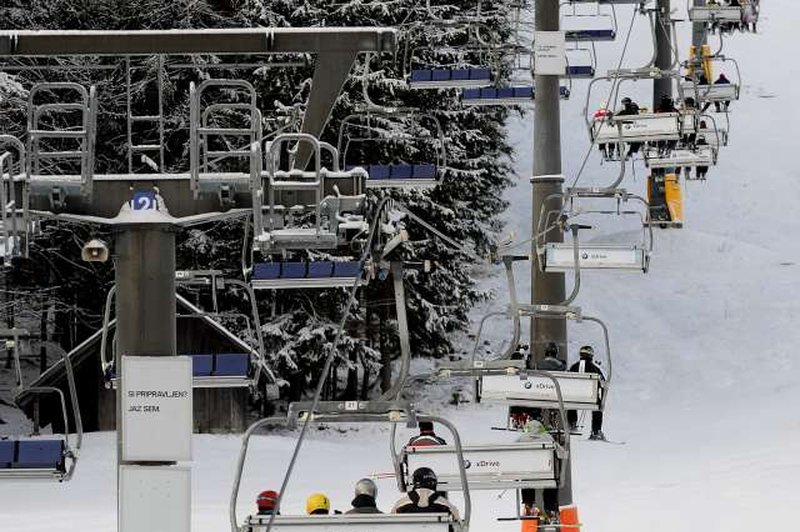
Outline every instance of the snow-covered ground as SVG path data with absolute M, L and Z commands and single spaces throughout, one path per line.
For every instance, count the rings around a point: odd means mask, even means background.
M 800 383 L 800 359 L 794 355 L 800 338 L 796 325 L 800 316 L 800 217 L 795 213 L 800 195 L 800 176 L 793 159 L 800 113 L 793 96 L 800 73 L 800 63 L 790 56 L 800 7 L 790 0 L 773 0 L 764 4 L 759 35 L 737 35 L 725 44 L 725 53 L 739 60 L 744 78 L 742 100 L 733 105 L 731 141 L 707 183 L 690 184 L 687 193 L 687 224 L 682 231 L 659 231 L 650 274 L 586 274 L 577 304 L 609 323 L 614 352 L 615 376 L 604 428 L 609 437 L 627 442 L 624 446 L 574 441 L 574 494 L 586 529 L 594 532 L 700 530 L 726 532 L 792 530 L 793 509 L 800 501 L 796 480 L 800 474 Z M 34 532 L 57 529 L 106 532 L 115 528 L 114 435 L 89 434 L 75 478 L 67 485 L 0 483 L 0 530 Z M 386 431 L 373 427 L 345 433 L 315 431 L 303 451 L 286 499 L 285 513 L 301 512 L 305 496 L 314 490 L 329 493 L 336 508 L 348 508 L 352 483 L 361 476 L 390 471 Z M 228 530 L 227 507 L 240 437 L 196 436 L 195 440 L 193 529 L 198 532 Z M 290 434 L 256 437 L 242 488 L 240 515 L 249 511 L 258 491 L 277 486 L 295 439 Z M 518 123 L 511 128 L 519 148 L 520 185 L 509 194 L 508 226 L 519 240 L 529 237 L 530 126 Z M 576 82 L 563 114 L 565 174 L 573 176 L 588 146 L 581 116 L 586 82 Z M 503 423 L 501 408 L 465 405 L 456 408 L 436 405 L 460 427 L 467 442 L 481 443 L 509 437 L 488 428 Z M 493 519 L 514 513 L 513 494 L 480 493 L 474 496 L 473 530 L 517 530 L 518 524 L 499 524 Z M 643 19 L 631 42 L 630 65 L 644 64 L 650 53 Z M 594 155 L 582 183 L 610 181 L 616 168 L 600 167 Z M 504 280 L 499 271 L 485 281 L 499 296 L 487 309 L 504 307 Z M 398 495 L 392 480 L 381 480 L 379 504 L 387 509 Z M 615 65 L 620 44 L 602 45 L 601 67 Z M 491 326 L 489 337 L 497 346 L 508 339 L 508 324 Z M 651 84 L 639 81 L 629 93 L 644 103 Z M 519 293 L 529 293 L 529 273 L 518 266 Z M 643 170 L 638 168 L 638 176 L 625 184 L 630 190 L 643 191 Z M 570 331 L 573 348 L 587 338 L 577 327 Z M 627 27 L 629 10 L 618 8 L 621 29 Z M 688 44 L 688 30 L 679 42 Z

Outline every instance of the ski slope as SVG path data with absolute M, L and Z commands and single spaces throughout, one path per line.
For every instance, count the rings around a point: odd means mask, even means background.
M 800 309 L 800 219 L 795 208 L 800 196 L 800 175 L 794 159 L 800 113 L 794 95 L 800 76 L 800 63 L 791 57 L 800 6 L 790 0 L 763 2 L 760 35 L 737 35 L 725 44 L 725 52 L 739 61 L 745 81 L 741 101 L 733 104 L 731 141 L 706 183 L 690 183 L 686 195 L 686 229 L 658 232 L 650 274 L 586 273 L 577 304 L 609 324 L 616 371 L 604 428 L 609 438 L 628 442 L 622 446 L 574 440 L 574 489 L 585 530 L 593 532 L 634 532 L 792 530 L 794 508 L 800 501 L 796 480 L 800 474 L 800 385 L 797 380 Z M 0 483 L 0 531 L 36 532 L 57 529 L 103 532 L 115 530 L 115 439 L 112 433 L 88 434 L 74 480 L 68 484 Z M 301 513 L 305 496 L 313 491 L 326 491 L 336 508 L 347 509 L 353 484 L 360 476 L 391 472 L 386 431 L 373 426 L 350 431 L 313 431 L 302 452 L 284 505 L 284 513 Z M 228 502 L 240 440 L 238 436 L 195 436 L 193 530 L 197 532 L 228 531 Z M 278 486 L 295 438 L 290 433 L 255 437 L 242 489 L 239 516 L 251 510 L 257 492 Z M 429 390 L 421 394 L 431 399 L 434 408 L 458 424 L 467 443 L 498 441 L 512 436 L 489 429 L 503 423 L 503 409 L 481 405 L 445 406 L 443 390 Z M 509 193 L 508 229 L 521 241 L 530 236 L 530 120 L 510 126 L 518 149 L 519 186 Z M 589 145 L 581 116 L 586 82 L 574 82 L 573 99 L 563 105 L 564 171 L 573 177 Z M 499 524 L 493 519 L 514 513 L 514 494 L 475 493 L 473 530 L 517 531 L 518 524 Z M 643 19 L 631 39 L 630 66 L 646 63 L 650 51 Z M 581 184 L 611 182 L 617 168 L 600 164 L 594 153 Z M 496 291 L 496 299 L 483 310 L 504 308 L 504 279 L 499 268 L 483 282 Z M 387 510 L 399 495 L 391 479 L 379 481 L 379 505 Z M 600 44 L 602 70 L 616 64 L 620 44 Z M 497 349 L 509 338 L 509 325 L 495 321 L 488 337 Z M 648 102 L 651 83 L 639 82 L 628 93 L 641 102 Z M 517 266 L 519 294 L 529 294 L 529 269 Z M 644 170 L 638 167 L 636 179 L 626 178 L 626 188 L 640 192 L 644 189 Z M 571 355 L 580 343 L 598 338 L 570 329 Z M 621 34 L 627 26 L 630 10 L 618 7 Z M 689 41 L 687 28 L 680 41 L 683 51 Z

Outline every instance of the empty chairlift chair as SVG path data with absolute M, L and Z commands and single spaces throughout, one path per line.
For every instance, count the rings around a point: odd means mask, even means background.
M 65 352 L 63 357 L 67 378 L 69 402 L 73 410 L 73 420 L 76 432 L 73 442 L 69 430 L 69 420 L 66 397 L 60 389 L 52 387 L 37 387 L 23 388 L 15 397 L 16 402 L 24 395 L 55 395 L 59 400 L 63 416 L 64 432 L 63 437 L 24 438 L 0 439 L 0 480 L 38 480 L 67 481 L 71 479 L 77 464 L 78 456 L 82 441 L 83 431 L 73 371 L 70 360 Z
M 491 70 L 487 68 L 440 68 L 438 69 L 412 69 L 408 81 L 409 88 L 414 89 L 460 89 L 489 87 L 492 83 L 492 79 Z
M 255 143 L 251 148 L 254 153 L 251 171 L 251 186 L 254 191 L 253 211 L 254 251 L 265 253 L 276 253 L 285 251 L 319 249 L 333 249 L 349 245 L 354 237 L 368 233 L 369 225 L 365 218 L 365 195 L 359 190 L 366 175 L 365 170 L 356 168 L 340 172 L 337 158 L 339 153 L 331 146 L 308 134 L 278 134 L 267 146 L 265 155 L 266 171 L 262 167 L 261 145 Z M 310 170 L 293 169 L 290 160 L 289 169 L 282 169 L 281 154 L 284 148 L 291 152 L 309 150 L 313 160 Z M 353 194 L 347 195 L 340 193 L 338 186 L 344 180 L 352 183 Z M 331 152 L 334 168 L 328 169 L 322 165 L 322 155 Z M 304 197 L 302 205 L 298 205 L 297 197 Z
M 572 3 L 571 11 L 561 14 L 560 28 L 564 31 L 566 42 L 595 42 L 612 41 L 616 39 L 617 31 L 616 14 L 612 4 L 610 13 L 601 12 L 599 6 L 601 2 L 596 2 L 594 12 L 582 13 L 577 10 L 576 3 Z
M 343 166 L 347 169 L 362 167 L 367 172 L 366 189 L 389 188 L 416 189 L 428 189 L 436 186 L 447 163 L 447 152 L 445 142 L 444 131 L 439 120 L 433 115 L 414 113 L 408 113 L 398 118 L 404 121 L 397 123 L 398 115 L 389 115 L 383 116 L 379 113 L 366 113 L 346 116 L 340 125 L 337 147 L 342 159 Z M 371 156 L 369 145 L 385 145 L 389 143 L 399 144 L 406 143 L 412 144 L 416 151 L 430 157 L 428 161 L 414 164 L 402 163 L 377 164 L 373 161 L 363 160 Z M 402 133 L 395 134 L 391 128 L 402 128 Z
M 573 229 L 573 240 L 569 242 L 546 242 L 541 238 L 537 240 L 537 252 L 541 269 L 546 272 L 562 272 L 592 269 L 609 270 L 622 270 L 647 272 L 653 245 L 652 229 L 649 224 L 649 213 L 646 202 L 643 198 L 621 191 L 617 194 L 613 191 L 607 195 L 598 195 L 594 189 L 570 189 L 565 193 L 564 210 L 560 212 L 543 212 L 540 217 L 539 234 L 541 235 L 547 226 L 559 217 L 563 218 L 568 226 Z M 586 229 L 592 226 L 583 227 L 573 223 L 583 216 L 588 216 L 610 218 L 634 218 L 641 231 L 642 237 L 638 241 L 629 243 L 607 242 L 581 242 L 578 238 L 578 228 Z M 574 204 L 579 197 L 599 201 L 607 199 L 616 202 L 615 208 L 604 209 L 596 208 L 585 208 L 575 209 Z M 641 205 L 643 209 L 623 209 L 620 203 L 629 201 Z
M 492 106 L 515 105 L 533 105 L 535 98 L 535 88 L 531 86 L 488 88 L 463 90 L 461 103 L 465 106 Z M 570 94 L 569 89 L 565 86 L 560 86 L 560 94 L 562 98 L 568 98 Z
M 251 277 L 251 284 L 255 290 L 272 289 L 300 289 L 346 287 L 352 286 L 362 275 L 362 269 L 359 261 L 316 261 L 314 262 L 267 262 L 254 264 Z

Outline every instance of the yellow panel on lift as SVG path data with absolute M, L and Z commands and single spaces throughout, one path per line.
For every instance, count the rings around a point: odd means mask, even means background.
M 705 76 L 709 83 L 713 82 L 714 78 L 712 55 L 710 46 L 706 44 L 701 46 L 702 60 L 703 69 Z M 695 46 L 690 46 L 689 59 L 687 69 L 688 76 L 692 76 L 694 72 L 694 65 L 697 55 L 697 50 Z
M 684 218 L 683 209 L 682 192 L 679 180 L 675 173 L 665 175 L 664 182 L 666 203 L 670 215 L 670 219 L 673 223 L 682 225 Z
M 678 176 L 673 173 L 662 176 L 650 175 L 647 182 L 647 194 L 651 216 L 650 224 L 661 228 L 674 227 L 683 227 L 683 210 L 682 191 Z

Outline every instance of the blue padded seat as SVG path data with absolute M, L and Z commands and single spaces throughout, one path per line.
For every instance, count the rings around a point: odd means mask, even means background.
M 18 451 L 17 460 L 11 467 L 21 469 L 61 469 L 63 466 L 63 458 L 64 442 L 61 440 L 20 440 L 18 443 Z
M 412 177 L 418 179 L 435 179 L 437 174 L 437 169 L 435 165 L 429 164 L 420 164 L 412 166 Z
M 369 165 L 369 179 L 375 180 L 378 179 L 389 179 L 391 170 L 389 165 Z
M 280 278 L 285 279 L 301 279 L 306 277 L 306 271 L 307 263 L 303 262 L 284 262 L 281 266 L 281 271 Z
M 314 278 L 314 279 L 331 277 L 333 274 L 333 263 L 328 261 L 320 261 L 316 262 L 312 262 L 308 264 L 308 278 Z
M 471 71 L 470 69 L 456 69 L 451 71 L 451 79 L 457 81 L 468 80 L 470 79 Z
M 576 65 L 567 67 L 567 76 L 594 76 L 595 72 L 594 68 L 590 65 Z
M 480 99 L 482 89 L 465 89 L 462 93 L 462 98 L 466 100 Z
M 412 165 L 391 165 L 390 177 L 393 179 L 408 179 L 412 178 Z
M 253 268 L 252 279 L 262 280 L 277 279 L 280 277 L 280 263 L 255 263 Z
M 7 440 L 0 440 L 0 469 L 9 469 L 14 461 L 14 458 L 16 443 L 15 441 Z
M 478 68 L 480 69 L 470 69 L 470 74 L 469 80 L 491 80 L 491 71 L 488 69 Z
M 344 262 L 335 262 L 334 266 L 333 277 L 355 277 L 360 275 L 360 263 L 357 261 L 346 261 Z
M 534 97 L 534 92 L 533 87 L 527 86 L 525 87 L 515 87 L 513 90 L 513 97 L 515 98 L 530 99 Z
M 500 88 L 496 90 L 497 97 L 498 99 L 502 99 L 513 98 L 514 96 L 514 89 L 509 87 L 503 87 L 505 88 Z
M 432 77 L 432 70 L 413 70 L 411 73 L 411 82 L 418 82 L 431 81 Z
M 193 376 L 198 377 L 206 377 L 212 375 L 214 357 L 210 354 L 191 354 Z
M 452 79 L 452 71 L 446 70 L 437 69 L 432 71 L 432 75 L 431 80 L 434 81 L 447 81 Z
M 215 357 L 215 370 L 214 372 L 216 376 L 247 376 L 249 369 L 249 355 L 245 353 L 232 353 L 228 354 L 217 354 Z

